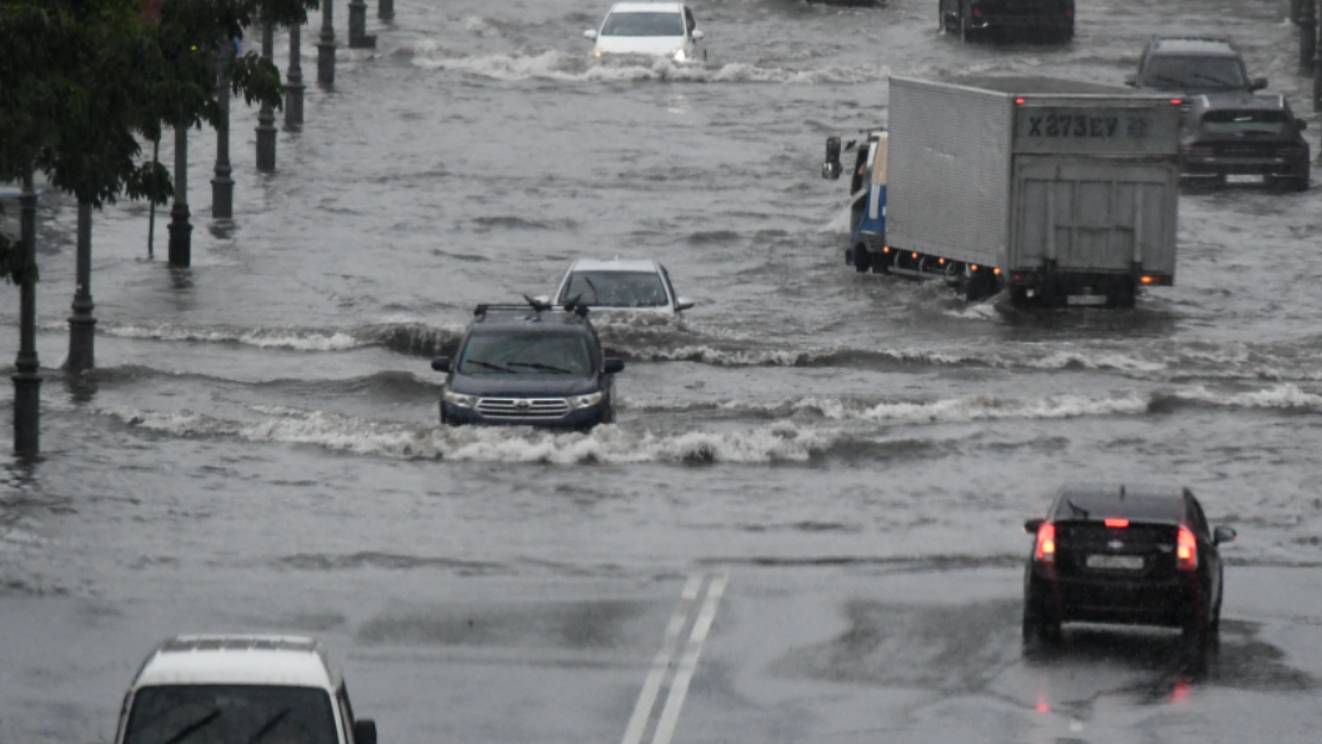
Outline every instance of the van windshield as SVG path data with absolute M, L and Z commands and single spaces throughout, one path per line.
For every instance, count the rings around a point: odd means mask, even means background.
M 142 687 L 135 694 L 123 744 L 338 744 L 338 735 L 329 693 L 316 688 L 256 685 L 171 685 Z
M 592 370 L 588 345 L 581 334 L 486 331 L 473 333 L 464 347 L 457 369 L 461 375 L 546 374 L 589 376 Z
M 684 36 L 684 23 L 681 15 L 674 12 L 649 12 L 616 12 L 609 15 L 600 34 L 604 36 L 667 37 Z
M 1247 89 L 1248 85 L 1242 65 L 1233 57 L 1206 57 L 1157 55 L 1151 58 L 1144 73 L 1144 83 L 1147 87 L 1165 91 L 1207 91 Z

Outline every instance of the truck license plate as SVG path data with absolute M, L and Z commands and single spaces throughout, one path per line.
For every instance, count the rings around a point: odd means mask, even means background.
M 1092 554 L 1087 556 L 1086 562 L 1087 568 L 1100 569 L 1141 570 L 1144 564 L 1143 556 L 1125 555 Z
M 1088 295 L 1067 295 L 1067 303 L 1071 305 L 1080 305 L 1089 306 L 1104 305 L 1107 300 L 1105 295 L 1086 294 Z
M 1264 176 L 1256 174 L 1231 174 L 1227 176 L 1227 183 L 1260 184 L 1264 183 Z

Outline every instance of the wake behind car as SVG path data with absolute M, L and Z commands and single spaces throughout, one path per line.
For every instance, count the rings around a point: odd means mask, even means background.
M 695 305 L 692 301 L 676 294 L 668 270 L 658 262 L 650 259 L 616 259 L 603 260 L 582 258 L 574 261 L 562 277 L 552 303 L 563 305 L 572 302 L 598 310 L 620 313 L 674 316 Z
M 688 5 L 672 2 L 621 2 L 612 6 L 598 29 L 586 29 L 583 36 L 594 41 L 592 57 L 600 61 L 610 58 L 637 56 L 649 58 L 665 58 L 682 63 L 694 61 L 706 57 L 705 51 L 700 53 L 697 45 L 704 37 Z
M 621 359 L 605 357 L 600 340 L 588 317 L 587 306 L 572 304 L 556 307 L 534 301 L 521 305 L 479 305 L 454 358 L 438 357 L 431 362 L 434 370 L 448 373 L 439 406 L 441 424 L 495 424 L 584 429 L 614 420 L 613 379 L 624 367 Z
M 1182 140 L 1182 176 L 1188 182 L 1209 182 L 1215 185 L 1230 183 L 1258 183 L 1304 192 L 1309 188 L 1311 175 L 1310 147 L 1303 135 L 1307 123 L 1294 115 L 1286 99 L 1279 95 L 1257 95 L 1235 92 L 1195 96 L 1191 101 Z
M 1188 488 L 1089 484 L 1064 486 L 1053 499 L 1045 518 L 1026 520 L 1025 530 L 1036 537 L 1026 565 L 1024 584 L 1023 632 L 1025 641 L 1058 639 L 1063 622 L 1084 622 L 1181 627 L 1186 638 L 1200 645 L 1217 637 L 1222 604 L 1223 570 L 1218 546 L 1237 537 L 1229 527 L 1210 528 L 1199 502 Z
M 331 667 L 320 644 L 308 637 L 265 635 L 185 635 L 168 640 L 150 654 L 139 669 L 123 701 L 115 742 L 119 744 L 169 744 L 179 742 L 206 742 L 220 744 L 251 744 L 257 742 L 315 742 L 319 744 L 375 744 L 378 738 L 374 721 L 355 718 L 343 677 Z

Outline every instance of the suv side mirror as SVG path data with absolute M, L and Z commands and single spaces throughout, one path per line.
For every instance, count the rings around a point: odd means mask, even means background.
M 1125 85 L 1132 87 L 1137 87 L 1138 82 L 1136 74 L 1127 74 L 1124 80 Z
M 603 370 L 605 374 L 615 374 L 623 371 L 624 367 L 624 363 L 622 359 L 613 357 L 608 357 L 604 359 Z
M 377 730 L 374 720 L 370 719 L 360 719 L 353 722 L 353 737 L 356 744 L 377 744 Z
M 700 41 L 705 37 L 705 33 L 700 29 L 695 29 L 691 33 L 691 37 L 693 41 Z
M 1032 534 L 1036 534 L 1042 524 L 1045 520 L 1041 518 L 1036 518 L 1032 519 L 1029 519 L 1024 522 L 1024 529 L 1026 533 Z
M 1250 91 L 1255 91 L 1264 89 L 1268 87 L 1268 78 L 1264 77 L 1257 77 L 1252 79 L 1250 86 Z
M 436 357 L 431 361 L 431 366 L 434 371 L 447 373 L 450 371 L 451 361 L 449 357 Z
M 695 305 L 694 301 L 684 297 L 677 297 L 675 303 L 675 308 L 679 311 L 690 309 Z
M 588 29 L 583 32 L 583 36 L 587 39 L 595 41 L 597 39 L 598 33 L 595 29 Z
M 1237 532 L 1232 528 L 1224 526 L 1216 526 L 1213 532 L 1213 544 L 1217 545 L 1233 541 L 1237 536 Z

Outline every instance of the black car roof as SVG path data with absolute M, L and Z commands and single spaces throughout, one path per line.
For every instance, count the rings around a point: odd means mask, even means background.
M 1226 91 L 1228 92 L 1199 94 L 1189 98 L 1196 108 L 1208 110 L 1230 110 L 1281 111 L 1288 110 L 1288 105 L 1284 96 L 1279 94 L 1255 94 L 1239 91 Z
M 1178 522 L 1186 517 L 1185 490 L 1177 486 L 1108 484 L 1068 484 L 1062 488 L 1056 503 L 1054 518 L 1061 520 L 1100 520 L 1109 517 L 1122 517 L 1140 521 Z
M 1239 53 L 1231 40 L 1225 37 L 1207 36 L 1164 36 L 1151 39 L 1151 49 L 1153 53 L 1165 55 L 1240 57 Z

